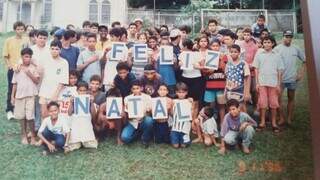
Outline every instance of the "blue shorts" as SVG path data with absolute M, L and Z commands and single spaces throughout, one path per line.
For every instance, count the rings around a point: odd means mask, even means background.
M 186 134 L 182 132 L 171 131 L 170 135 L 171 143 L 172 144 L 182 144 L 187 145 L 191 144 L 191 142 L 189 134 Z
M 285 89 L 292 90 L 296 90 L 297 86 L 297 82 L 292 82 L 288 83 L 282 83 L 282 88 Z
M 215 102 L 219 102 L 218 99 L 219 96 L 224 96 L 224 90 L 206 90 L 204 96 L 204 101 L 208 103 Z

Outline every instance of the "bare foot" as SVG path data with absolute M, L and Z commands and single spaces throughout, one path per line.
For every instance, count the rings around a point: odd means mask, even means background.
M 47 151 L 43 151 L 42 154 L 43 156 L 47 156 L 48 154 L 48 152 Z
M 119 138 L 117 138 L 117 145 L 123 145 L 124 144 L 122 140 Z
M 28 141 L 27 137 L 22 137 L 21 142 L 21 143 L 25 145 L 29 144 Z
M 220 147 L 220 143 L 214 143 L 215 148 L 216 147 Z
M 36 141 L 35 137 L 31 137 L 30 140 L 30 145 L 36 145 L 37 141 Z
M 43 143 L 41 139 L 35 143 L 35 146 L 41 146 Z
M 250 154 L 250 151 L 248 147 L 244 146 L 242 146 L 242 149 L 243 153 L 248 154 Z
M 225 155 L 226 154 L 226 150 L 224 149 L 219 149 L 218 153 L 221 155 Z
M 192 139 L 192 143 L 203 143 L 203 139 L 198 137 L 199 138 L 197 138 L 193 140 Z

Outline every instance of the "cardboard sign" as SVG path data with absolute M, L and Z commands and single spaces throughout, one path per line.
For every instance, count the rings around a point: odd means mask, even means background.
M 76 97 L 75 95 L 74 102 L 74 114 L 80 116 L 85 116 L 89 115 L 90 111 L 90 95 L 77 95 Z
M 128 97 L 127 102 L 128 117 L 131 119 L 134 118 L 143 118 L 145 113 L 144 105 L 141 96 L 134 96 L 132 97 Z
M 152 98 L 152 115 L 153 119 L 166 119 L 168 118 L 167 103 L 166 98 L 164 97 L 160 98 Z
M 112 46 L 110 54 L 110 60 L 113 61 L 119 61 L 123 60 L 124 57 L 126 57 L 127 51 L 126 52 L 126 47 L 125 43 L 120 43 L 116 42 L 118 43 L 113 43 Z
M 148 61 L 148 51 L 147 44 L 134 44 L 133 49 L 133 61 L 136 62 L 147 63 Z
M 160 65 L 171 65 L 175 63 L 173 61 L 174 57 L 173 50 L 173 46 L 161 46 L 160 49 L 160 54 L 159 58 L 160 62 Z
M 191 121 L 192 119 L 192 104 L 189 100 L 185 99 L 186 100 L 175 100 L 174 105 L 174 112 L 173 116 L 176 117 L 178 122 L 185 121 Z
M 198 62 L 200 60 L 200 56 L 199 52 L 193 52 L 189 51 L 191 52 L 182 52 L 180 55 L 180 60 L 182 63 L 181 69 L 184 70 L 194 70 L 194 64 Z
M 220 52 L 214 51 L 212 51 L 208 50 L 206 55 L 205 64 L 205 66 L 204 64 L 205 68 L 215 70 L 217 70 L 219 65 Z
M 110 97 L 106 98 L 106 118 L 109 119 L 120 119 L 122 118 L 121 113 L 122 115 L 122 98 L 116 97 Z
M 70 99 L 64 99 L 66 100 L 59 101 L 59 108 L 60 112 L 58 113 L 63 114 L 68 114 L 68 113 L 71 103 Z

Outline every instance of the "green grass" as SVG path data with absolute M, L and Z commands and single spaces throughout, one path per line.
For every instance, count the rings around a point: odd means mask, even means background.
M 311 137 L 308 104 L 308 93 L 306 80 L 303 81 L 297 93 L 295 117 L 293 127 L 278 136 L 274 136 L 270 131 L 256 134 L 255 141 L 255 151 L 250 155 L 244 155 L 239 151 L 234 151 L 229 153 L 225 156 L 218 155 L 216 148 L 205 148 L 201 145 L 193 145 L 189 148 L 180 150 L 176 150 L 167 145 L 153 145 L 149 148 L 145 149 L 138 142 L 128 146 L 117 146 L 114 138 L 109 138 L 98 146 L 98 150 L 89 150 L 83 149 L 71 153 L 67 155 L 61 154 L 53 155 L 45 157 L 41 155 L 41 149 L 36 147 L 20 145 L 19 124 L 17 121 L 7 121 L 5 114 L 6 86 L 6 71 L 3 66 L 3 61 L 1 61 L 0 74 L 0 90 L 1 94 L 0 99 L 1 104 L 0 123 L 0 179 L 129 179 L 232 179 L 286 179 L 290 180 L 301 179 L 313 179 L 313 162 L 311 152 Z M 0 44 L 2 45 L 6 35 L 0 36 Z M 302 39 L 296 42 L 303 48 Z

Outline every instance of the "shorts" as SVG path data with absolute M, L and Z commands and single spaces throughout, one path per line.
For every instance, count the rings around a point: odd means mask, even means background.
M 190 135 L 188 134 L 186 134 L 182 132 L 171 131 L 170 136 L 171 144 L 182 144 L 187 145 L 191 144 Z
M 194 98 L 192 99 L 195 101 L 199 101 L 201 99 L 203 90 L 202 89 L 204 86 L 204 82 L 202 77 L 192 78 L 190 78 L 182 77 L 182 82 L 184 82 L 188 87 L 188 97 Z
M 282 88 L 285 89 L 292 90 L 296 90 L 297 86 L 297 82 L 292 82 L 288 83 L 282 83 Z
M 48 104 L 51 100 L 48 98 L 43 97 L 39 97 L 39 103 L 40 105 L 44 105 Z
M 268 108 L 269 107 L 273 109 L 275 109 L 279 107 L 279 100 L 278 102 L 279 93 L 276 87 L 274 87 L 260 86 L 259 88 L 258 103 L 258 107 L 264 109 Z
M 14 115 L 16 119 L 20 120 L 24 119 L 29 120 L 34 120 L 35 118 L 35 97 L 33 96 L 29 97 L 27 97 L 19 99 L 15 99 L 15 102 Z
M 219 104 L 226 104 L 226 99 L 224 94 L 224 90 L 206 90 L 204 96 L 204 101 L 208 103 L 215 102 L 217 102 Z

